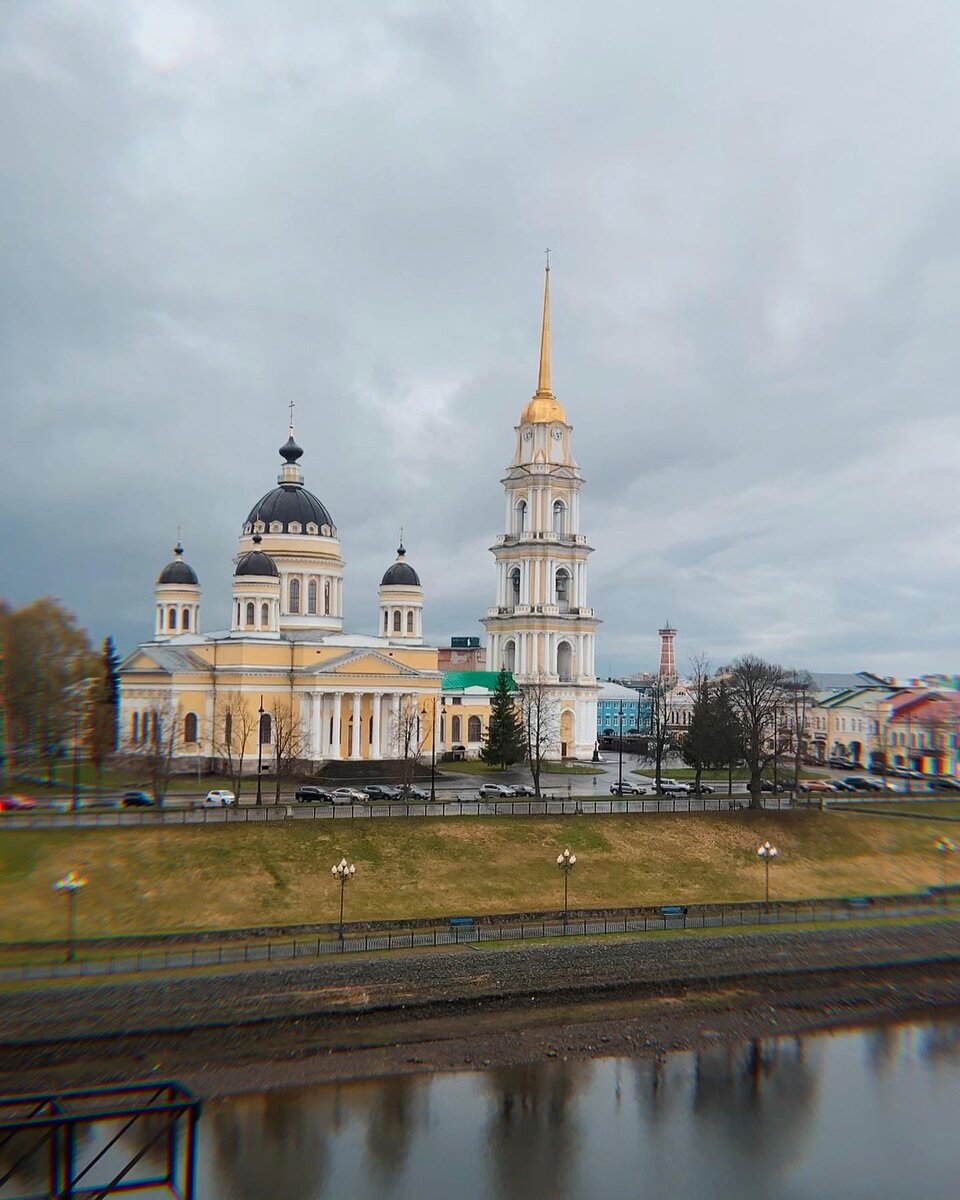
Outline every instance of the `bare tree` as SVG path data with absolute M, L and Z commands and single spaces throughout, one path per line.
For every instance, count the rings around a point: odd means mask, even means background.
M 231 780 L 233 790 L 239 804 L 241 794 L 244 761 L 248 747 L 253 748 L 259 720 L 258 713 L 246 704 L 242 693 L 235 690 L 223 693 L 214 722 L 214 750 L 220 757 Z
M 559 750 L 560 739 L 559 718 L 559 707 L 555 693 L 544 674 L 539 673 L 528 682 L 520 685 L 520 709 L 526 746 L 526 751 L 536 798 L 541 797 L 541 777 L 544 761 Z
M 783 698 L 784 672 L 782 668 L 751 655 L 745 655 L 735 661 L 730 669 L 730 697 L 742 731 L 744 756 L 750 773 L 749 787 L 752 808 L 760 809 L 763 772 L 776 753 L 773 737 L 774 715 Z
M 168 789 L 177 750 L 181 743 L 181 720 L 178 711 L 170 701 L 159 699 L 148 704 L 141 712 L 141 718 L 143 733 L 142 740 L 135 748 L 134 755 L 147 777 L 151 793 L 158 805 L 162 805 Z
M 785 673 L 783 684 L 790 718 L 789 741 L 785 749 L 792 749 L 794 758 L 793 789 L 796 790 L 799 785 L 802 761 L 806 748 L 810 711 L 816 701 L 813 692 L 813 679 L 808 671 L 797 669 L 791 669 Z
M 398 709 L 393 715 L 391 722 L 393 739 L 396 753 L 401 791 L 405 794 L 412 785 L 428 738 L 430 717 L 425 718 L 420 711 L 415 697 L 403 696 Z
M 683 759 L 695 772 L 695 795 L 701 796 L 702 773 L 705 766 L 712 765 L 718 751 L 713 719 L 714 712 L 710 697 L 710 673 L 708 660 L 702 652 L 692 656 L 689 689 L 694 699 L 690 724 L 681 748 Z
M 651 688 L 651 726 L 653 757 L 655 768 L 655 790 L 658 795 L 661 790 L 663 761 L 669 744 L 669 697 L 673 682 L 667 677 L 658 676 Z
M 282 784 L 285 778 L 292 773 L 295 765 L 302 755 L 304 740 L 301 720 L 290 701 L 282 701 L 278 700 L 271 713 L 273 728 L 273 754 L 275 777 L 275 804 L 279 804 Z

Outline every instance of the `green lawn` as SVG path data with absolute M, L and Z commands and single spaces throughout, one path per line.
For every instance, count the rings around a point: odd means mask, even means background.
M 0 941 L 60 937 L 66 907 L 52 884 L 70 869 L 79 870 L 90 882 L 79 898 L 79 932 L 120 934 L 334 920 L 339 896 L 329 868 L 344 855 L 358 867 L 346 895 L 348 916 L 359 920 L 534 910 L 560 904 L 563 884 L 554 858 L 568 844 L 580 859 L 570 881 L 571 904 L 593 907 L 662 902 L 753 899 L 761 895 L 763 873 L 755 855 L 758 843 L 769 838 L 781 851 L 772 873 L 773 892 L 786 898 L 910 890 L 938 882 L 941 866 L 932 848 L 944 824 L 845 813 L 747 813 L 703 815 L 380 821 L 368 820 L 251 825 L 48 831 L 0 832 Z

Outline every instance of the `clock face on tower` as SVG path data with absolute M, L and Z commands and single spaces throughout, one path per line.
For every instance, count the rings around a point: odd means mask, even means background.
M 533 431 L 528 426 L 523 433 L 523 437 L 525 441 L 530 441 L 533 436 Z
M 559 441 L 562 437 L 562 429 L 559 427 L 555 427 L 552 432 L 552 435 L 554 439 Z

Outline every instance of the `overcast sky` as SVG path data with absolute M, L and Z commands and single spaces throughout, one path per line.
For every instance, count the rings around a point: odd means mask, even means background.
M 235 542 L 248 509 L 275 481 L 292 398 L 306 479 L 337 521 L 345 560 L 348 627 L 373 632 L 379 576 L 392 561 L 399 525 L 425 585 L 429 637 L 474 633 L 495 589 L 491 541 L 503 530 L 502 473 L 513 451 L 513 428 L 536 383 L 544 247 L 552 247 L 554 389 L 566 408 L 586 481 L 581 518 L 593 545 L 589 598 L 601 619 L 599 672 L 655 667 L 661 622 L 678 627 L 678 662 L 701 650 L 716 664 L 749 650 L 791 665 L 904 674 L 960 669 L 960 304 L 960 9 L 955 0 L 723 0 L 516 3 L 120 0 L 116 3 L 4 0 L 0 17 L 0 340 L 2 593 L 16 603 L 57 594 L 99 638 L 111 631 L 124 651 L 152 632 L 152 587 L 181 526 L 188 559 L 201 576 L 205 628 L 227 624 Z

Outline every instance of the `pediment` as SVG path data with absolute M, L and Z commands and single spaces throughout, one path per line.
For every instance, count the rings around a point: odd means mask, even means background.
M 363 649 L 352 652 L 318 665 L 314 671 L 319 674 L 330 674 L 338 676 L 373 675 L 418 676 L 420 672 L 380 652 Z
M 138 648 L 123 662 L 120 668 L 121 672 L 134 671 L 160 671 L 169 675 L 169 668 L 149 655 L 147 651 Z

